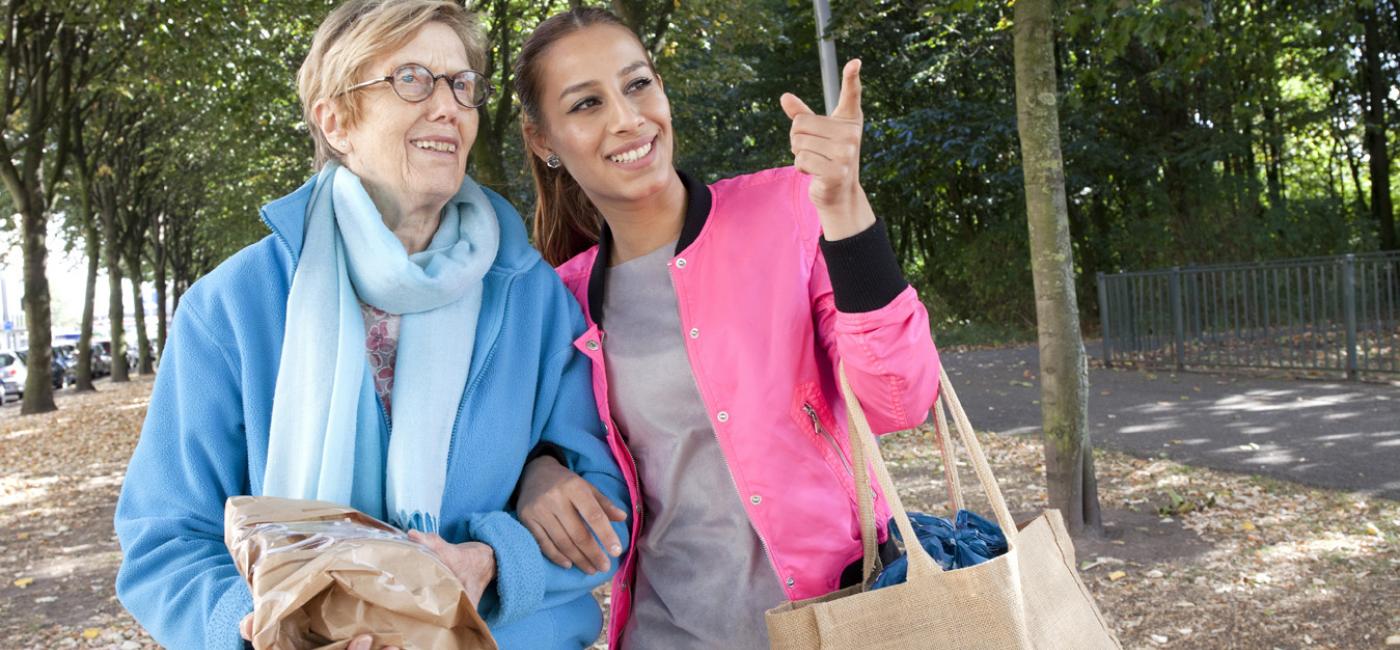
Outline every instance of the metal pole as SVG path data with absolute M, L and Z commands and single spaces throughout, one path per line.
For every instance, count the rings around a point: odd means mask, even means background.
M 1343 306 L 1346 342 L 1346 362 L 1345 369 L 1347 379 L 1356 380 L 1358 375 L 1357 364 L 1357 323 L 1356 298 L 1355 255 L 1347 254 L 1343 261 Z
M 1169 289 L 1174 329 L 1174 346 L 1175 366 L 1177 370 L 1182 370 L 1184 366 L 1184 320 L 1181 285 L 1181 275 L 1179 267 L 1173 267 L 1169 279 Z
M 1103 349 L 1103 361 L 1106 368 L 1112 368 L 1109 322 L 1108 300 L 1106 284 L 1106 275 L 1099 271 L 1096 275 L 1099 307 L 1100 325 Z
M 839 69 L 833 41 L 829 38 L 828 29 L 830 25 L 831 14 L 828 0 L 813 0 L 816 17 L 816 25 L 819 42 L 819 54 L 824 96 L 825 110 L 828 115 L 834 111 L 839 99 L 840 87 Z

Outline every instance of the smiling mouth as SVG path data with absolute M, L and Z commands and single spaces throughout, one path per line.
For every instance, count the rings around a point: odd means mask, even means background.
M 456 145 L 448 142 L 425 140 L 417 140 L 409 142 L 415 147 L 424 150 L 448 153 L 455 153 L 457 149 Z
M 654 140 L 635 149 L 612 156 L 608 156 L 608 159 L 616 163 L 624 164 L 633 162 L 645 156 L 653 150 Z

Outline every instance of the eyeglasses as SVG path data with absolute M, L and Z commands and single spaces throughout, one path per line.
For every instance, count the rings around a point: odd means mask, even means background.
M 346 93 L 384 82 L 390 83 L 395 93 L 403 100 L 415 103 L 424 101 L 432 95 L 439 79 L 447 79 L 449 87 L 457 103 L 467 108 L 474 108 L 484 105 L 491 94 L 491 86 L 485 76 L 475 71 L 465 70 L 452 74 L 434 74 L 424 66 L 417 64 L 406 64 L 394 70 L 391 75 L 363 82 L 349 88 Z

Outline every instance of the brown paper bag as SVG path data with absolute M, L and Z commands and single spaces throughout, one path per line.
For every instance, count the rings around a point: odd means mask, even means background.
M 495 650 L 497 646 L 456 576 L 425 547 L 409 540 L 403 532 L 355 510 L 326 502 L 268 497 L 237 496 L 226 501 L 225 541 L 241 574 L 249 582 L 255 606 L 252 641 L 255 648 L 285 650 L 341 650 L 358 634 L 373 634 L 376 649 L 387 645 L 410 649 L 453 650 Z

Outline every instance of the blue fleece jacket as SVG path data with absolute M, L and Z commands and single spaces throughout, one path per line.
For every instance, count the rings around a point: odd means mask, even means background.
M 129 466 L 114 518 L 124 557 L 116 583 L 118 598 L 159 643 L 174 649 L 241 649 L 238 622 L 253 609 L 249 589 L 237 572 L 223 541 L 223 507 L 228 496 L 261 494 L 273 398 L 283 339 L 288 293 L 304 235 L 304 222 L 313 182 L 264 207 L 261 215 L 273 234 L 237 253 L 189 289 L 177 310 L 140 439 Z M 605 441 L 591 389 L 588 361 L 571 346 L 585 326 L 579 308 L 552 270 L 528 244 L 521 218 L 503 198 L 487 191 L 502 228 L 498 258 L 484 279 L 484 294 L 470 373 L 450 445 L 440 533 L 450 542 L 481 541 L 494 548 L 499 574 L 481 600 L 480 610 L 502 649 L 582 648 L 593 642 L 601 626 L 601 613 L 590 591 L 609 577 L 561 568 L 546 560 L 530 533 L 514 516 L 511 499 L 529 452 L 540 442 L 552 443 L 572 468 L 629 513 L 627 489 Z M 619 522 L 613 530 L 625 541 L 628 527 Z

